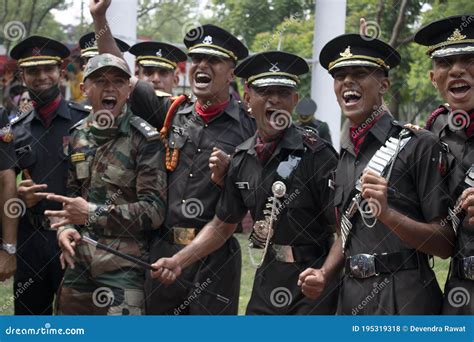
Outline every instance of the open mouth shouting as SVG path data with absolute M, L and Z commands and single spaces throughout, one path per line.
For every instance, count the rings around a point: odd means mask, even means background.
M 102 100 L 102 108 L 111 111 L 113 111 L 117 104 L 117 100 L 115 96 L 112 96 L 108 95 L 110 96 L 105 96 Z
M 346 107 L 350 107 L 355 106 L 359 103 L 362 97 L 362 94 L 359 92 L 355 90 L 345 90 L 342 95 L 342 98 Z
M 203 72 L 197 72 L 194 76 L 194 84 L 196 88 L 201 89 L 208 87 L 212 80 L 212 76 L 207 73 Z
M 469 91 L 470 91 L 471 87 L 466 81 L 461 79 L 462 80 L 457 80 L 449 82 L 448 85 L 448 92 L 452 98 L 456 99 L 461 99 L 468 95 Z

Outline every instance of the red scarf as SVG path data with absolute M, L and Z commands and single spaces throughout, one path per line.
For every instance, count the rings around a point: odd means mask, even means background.
M 228 101 L 219 104 L 215 104 L 210 106 L 203 105 L 198 101 L 196 101 L 195 106 L 196 111 L 201 118 L 207 123 L 219 114 L 225 109 L 228 104 L 230 100 L 226 100 Z
M 383 115 L 382 113 L 382 115 L 378 115 L 369 123 L 365 123 L 365 122 L 359 126 L 355 127 L 350 127 L 350 132 L 349 130 L 350 138 L 350 139 L 353 144 L 356 155 L 359 153 L 360 147 L 365 139 L 367 133 Z
M 59 94 L 54 100 L 45 105 L 38 109 L 38 105 L 36 101 L 32 101 L 32 103 L 34 107 L 37 111 L 45 126 L 45 127 L 49 127 L 52 121 L 54 112 L 56 111 L 60 104 L 62 98 Z
M 266 163 L 270 158 L 273 154 L 275 150 L 283 135 L 283 132 L 275 139 L 271 141 L 265 142 L 266 141 L 262 138 L 261 138 L 257 130 L 257 138 L 255 148 L 255 150 L 257 154 L 258 159 L 260 160 L 262 164 L 266 164 Z

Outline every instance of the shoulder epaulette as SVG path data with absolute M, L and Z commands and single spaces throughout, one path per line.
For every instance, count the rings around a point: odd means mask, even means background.
M 155 90 L 155 92 L 156 96 L 161 97 L 172 97 L 172 94 L 169 94 L 169 93 L 158 90 Z
M 92 109 L 93 108 L 89 105 L 85 105 L 74 102 L 68 102 L 68 107 L 79 111 L 83 111 L 89 113 Z
M 446 115 L 449 111 L 449 109 L 445 106 L 447 105 L 442 105 L 440 106 L 430 114 L 427 120 L 425 127 L 425 129 L 430 130 L 436 120 L 441 114 L 446 113 Z
M 159 133 L 156 128 L 149 124 L 148 122 L 141 118 L 133 115 L 130 119 L 130 124 L 142 134 L 148 141 L 153 140 L 159 139 Z
M 14 125 L 20 122 L 31 114 L 32 114 L 33 110 L 30 111 L 25 113 L 24 113 L 10 120 L 10 125 Z

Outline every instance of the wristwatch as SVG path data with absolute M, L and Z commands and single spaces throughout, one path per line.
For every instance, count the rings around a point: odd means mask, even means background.
M 8 253 L 8 254 L 12 255 L 16 254 L 17 248 L 16 249 L 16 244 L 14 244 L 2 243 L 2 249 Z

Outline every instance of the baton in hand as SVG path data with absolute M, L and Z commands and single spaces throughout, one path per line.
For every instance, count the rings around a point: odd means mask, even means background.
M 132 262 L 141 267 L 148 270 L 156 271 L 156 269 L 150 264 L 140 259 L 135 257 L 119 251 L 106 245 L 92 239 L 86 236 L 82 236 L 82 241 L 83 241 L 99 249 L 106 251 L 119 257 L 127 260 Z M 213 296 L 218 300 L 228 305 L 230 302 L 229 298 L 223 296 L 207 289 L 201 289 L 203 293 L 208 295 Z M 184 279 L 177 279 L 177 281 L 181 283 L 187 287 L 196 287 L 193 283 Z

